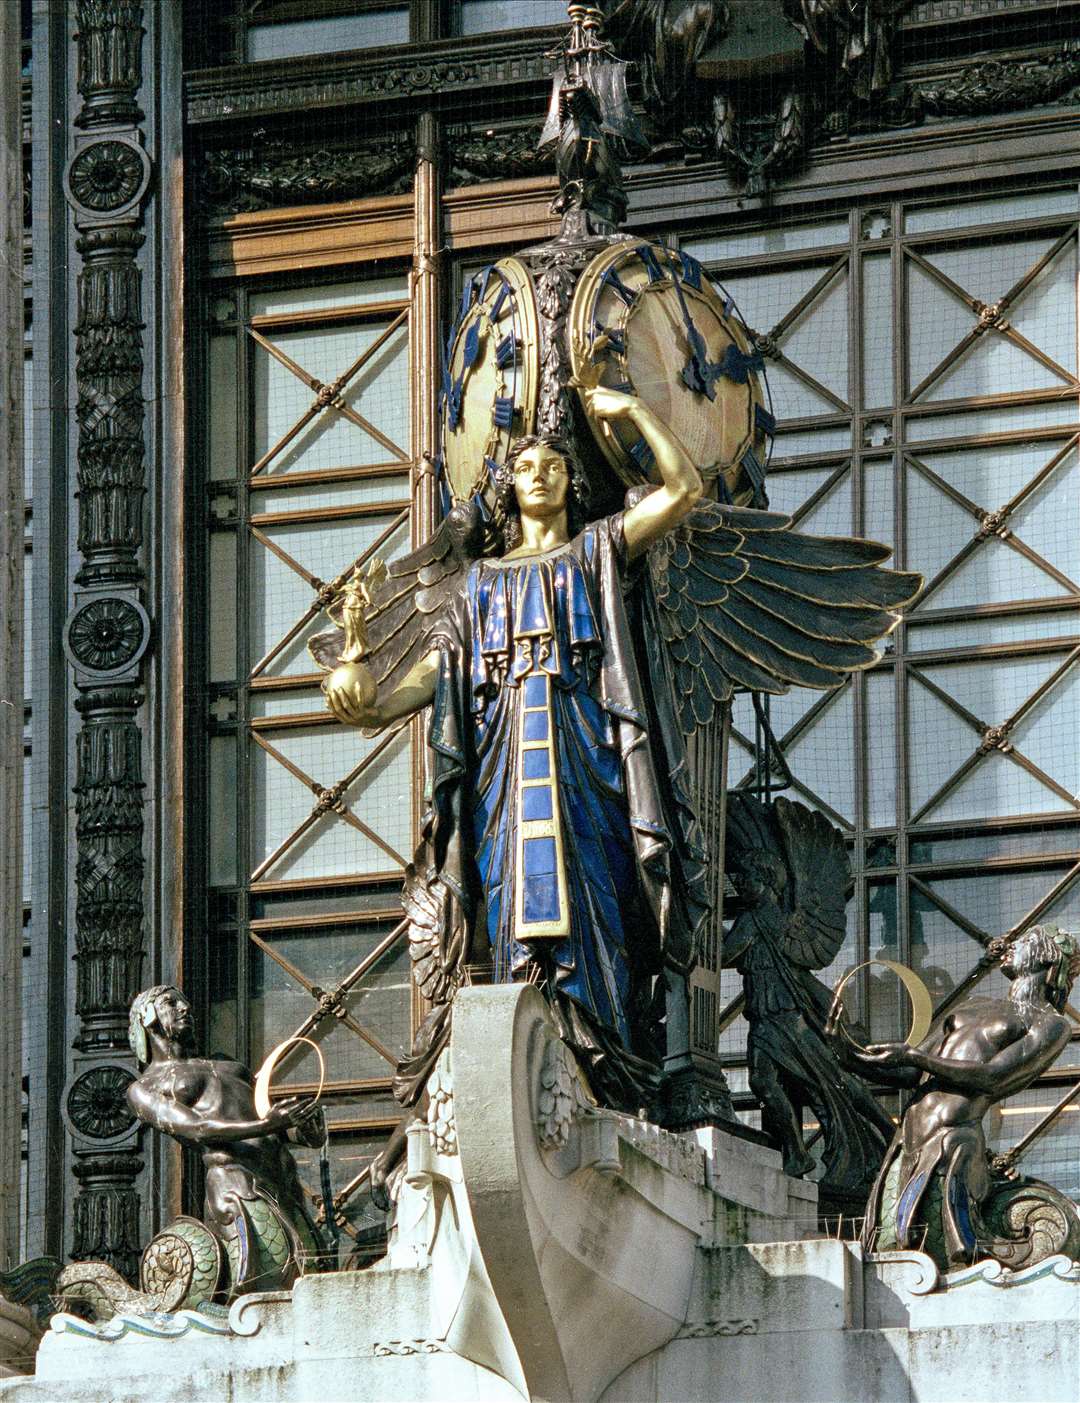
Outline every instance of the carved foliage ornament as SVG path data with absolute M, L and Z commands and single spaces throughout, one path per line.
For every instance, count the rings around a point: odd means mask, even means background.
M 75 122 L 84 127 L 120 120 L 136 121 L 141 115 L 134 102 L 142 79 L 141 61 L 143 8 L 141 0 L 77 0 L 77 87 L 85 102 Z
M 116 1065 L 101 1065 L 90 1068 L 77 1078 L 68 1092 L 66 1106 L 69 1122 L 81 1134 L 91 1139 L 108 1139 L 123 1133 L 133 1125 L 135 1119 L 127 1104 L 126 1092 L 134 1077 L 129 1069 Z
M 247 212 L 271 207 L 330 202 L 407 190 L 411 184 L 416 145 L 409 137 L 389 142 L 369 143 L 344 150 L 297 151 L 277 142 L 260 148 L 207 150 L 199 174 L 201 204 L 211 214 Z
M 67 650 L 72 661 L 88 670 L 105 673 L 131 666 L 142 656 L 148 640 L 149 622 L 144 610 L 133 602 L 122 598 L 106 597 L 93 600 L 76 610 L 67 625 Z
M 149 181 L 150 165 L 148 156 L 135 142 L 112 138 L 93 142 L 79 150 L 72 160 L 67 173 L 67 185 L 69 197 L 73 204 L 95 214 L 114 213 L 128 207 L 144 194 Z

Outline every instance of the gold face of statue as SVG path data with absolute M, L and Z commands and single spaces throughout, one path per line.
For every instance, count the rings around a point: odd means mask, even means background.
M 569 490 L 569 473 L 565 460 L 557 450 L 548 445 L 541 444 L 527 450 L 520 455 L 515 463 L 514 491 L 522 517 L 546 519 L 564 510 Z

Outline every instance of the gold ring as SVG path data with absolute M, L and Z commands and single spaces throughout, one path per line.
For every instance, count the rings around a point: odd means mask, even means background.
M 933 1014 L 933 1003 L 925 982 L 910 967 L 894 961 L 880 958 L 874 958 L 855 966 L 840 978 L 834 989 L 833 998 L 834 1006 L 838 1003 L 844 988 L 850 979 L 862 969 L 875 964 L 894 972 L 904 986 L 912 1006 L 912 1015 L 910 1029 L 905 1041 L 907 1045 L 914 1046 L 921 1042 L 930 1030 Z
M 310 1038 L 295 1035 L 280 1042 L 268 1055 L 259 1069 L 254 1083 L 254 1101 L 256 1112 L 260 1118 L 265 1118 L 270 1112 L 270 1085 L 273 1072 L 277 1063 L 289 1047 L 296 1044 L 306 1044 L 314 1050 L 319 1060 L 319 1084 L 313 1100 L 317 1103 L 322 1094 L 325 1083 L 325 1059 L 320 1046 Z

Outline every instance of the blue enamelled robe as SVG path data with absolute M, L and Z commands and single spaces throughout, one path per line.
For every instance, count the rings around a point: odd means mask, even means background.
M 442 658 L 428 741 L 434 753 L 433 802 L 405 901 L 429 910 L 458 907 L 469 932 L 462 943 L 452 916 L 444 915 L 443 945 L 488 946 L 495 981 L 511 980 L 533 954 L 555 971 L 555 995 L 570 1042 L 600 1047 L 604 1057 L 657 1060 L 657 1044 L 642 1032 L 649 1021 L 650 979 L 665 961 L 683 969 L 692 962 L 695 933 L 704 913 L 701 863 L 685 782 L 685 754 L 656 630 L 644 616 L 630 620 L 649 601 L 627 563 L 621 513 L 592 523 L 566 545 L 534 556 L 476 562 L 431 639 Z M 653 674 L 654 687 L 643 687 L 639 665 Z

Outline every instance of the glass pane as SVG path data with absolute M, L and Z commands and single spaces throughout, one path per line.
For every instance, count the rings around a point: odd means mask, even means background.
M 1030 871 L 985 873 L 974 877 L 930 877 L 925 879 L 927 885 L 988 937 L 1003 935 L 1021 924 L 1054 887 L 1068 869 L 1060 868 L 1044 872 Z M 1060 909 L 1059 902 L 1039 918 L 1045 920 L 1055 919 L 1066 924 L 1067 909 Z
M 901 983 L 893 972 L 879 966 L 872 966 L 867 972 L 870 1036 L 876 1040 L 892 1040 L 904 1038 L 909 1025 L 907 997 Z M 871 883 L 868 887 L 869 955 L 871 959 L 901 960 L 902 952 L 899 930 L 896 885 L 894 881 Z
M 1012 731 L 1011 740 L 1017 749 L 1071 794 L 1080 796 L 1080 669 L 1074 665 L 1032 709 L 1028 711 Z
M 258 495 L 253 497 L 253 510 L 260 513 L 311 511 L 388 502 L 408 502 L 410 498 L 410 486 L 408 473 L 383 476 L 370 476 L 358 480 L 334 484 L 279 487 L 272 480 L 255 479 L 259 484 Z
M 896 794 L 897 767 L 896 744 L 897 731 L 896 714 L 895 679 L 890 671 L 866 674 L 867 754 L 865 775 L 866 791 L 866 822 L 871 828 L 895 826 L 897 813 Z
M 766 368 L 773 415 L 781 422 L 792 419 L 806 418 L 837 413 L 837 406 L 784 366 L 773 363 Z M 807 364 L 811 374 L 816 367 L 811 359 Z
M 851 476 L 849 471 L 836 482 L 829 492 L 808 511 L 799 515 L 795 523 L 797 531 L 819 535 L 850 535 L 853 528 L 853 513 Z
M 1015 330 L 1072 375 L 1076 374 L 1076 313 L 1077 247 L 1075 239 L 1065 245 L 1010 306 L 1008 319 Z
M 768 492 L 772 510 L 794 514 L 816 492 L 822 487 L 836 470 L 833 466 L 777 471 L 768 477 Z
M 246 38 L 246 56 L 248 63 L 408 43 L 408 4 L 398 7 L 352 15 L 334 16 L 273 24 L 255 24 L 248 28 Z
M 851 431 L 848 425 L 837 427 L 825 427 L 789 432 L 778 431 L 773 440 L 773 460 L 780 460 L 809 455 L 822 455 L 835 452 L 848 452 L 851 447 Z
M 214 885 L 232 885 L 238 880 L 237 861 L 237 772 L 236 739 L 231 737 L 212 737 L 209 744 L 209 812 L 208 817 L 210 882 Z
M 740 1014 L 721 1031 L 718 1046 L 720 1056 L 730 1055 L 744 1059 L 746 1055 L 746 1045 L 748 1025 L 744 1017 Z M 721 971 L 718 1005 L 721 1011 L 734 999 L 743 993 L 743 978 L 739 972 L 730 968 Z M 733 1091 L 737 1088 L 731 1083 Z
M 908 674 L 908 769 L 906 779 L 910 813 L 917 813 L 966 759 L 974 752 L 981 738 L 977 730 L 919 682 L 917 672 Z
M 23 404 L 24 481 L 24 497 L 29 501 L 33 495 L 33 377 L 32 358 L 26 355 L 24 363 Z
M 1042 1179 L 1074 1199 L 1080 1199 L 1080 1097 L 1072 1099 L 1050 1127 L 1040 1135 L 1024 1153 L 1018 1167 L 1024 1175 Z M 986 1119 L 987 1142 L 992 1153 L 1001 1153 L 1016 1144 L 1056 1106 L 1068 1088 L 1068 1083 L 1048 1083 L 1011 1097 L 1000 1107 L 993 1108 Z
M 235 336 L 231 333 L 212 336 L 209 342 L 209 475 L 214 480 L 237 478 L 240 469 L 237 457 L 238 443 L 237 387 L 238 380 Z
M 209 1024 L 206 1044 L 211 1056 L 224 1056 L 246 1061 L 246 1051 L 239 1046 L 237 1015 L 238 978 L 237 973 L 237 933 L 231 932 L 211 932 L 204 947 L 208 964 L 208 981 L 210 996 Z
M 846 244 L 849 236 L 847 219 L 836 219 L 817 223 L 787 225 L 781 224 L 762 230 L 741 231 L 722 236 L 682 240 L 681 246 L 700 261 L 706 262 Z
M 801 793 L 792 796 L 816 807 L 815 796 L 849 822 L 854 820 L 855 766 L 852 693 L 849 687 L 842 690 L 813 723 L 786 751 L 788 762 L 796 779 L 811 792 L 811 797 Z
M 888 406 L 894 402 L 893 383 L 893 320 L 892 297 L 892 262 L 890 254 L 875 254 L 862 259 L 863 335 L 863 403 L 865 407 Z
M 967 837 L 926 837 L 913 841 L 911 847 L 911 863 L 923 863 L 957 861 L 977 861 L 984 858 L 1052 853 L 1072 853 L 1080 858 L 1080 827 L 1072 823 L 1058 826 L 1019 830 L 1013 833 L 983 834 Z
M 905 229 L 909 234 L 944 229 L 952 229 L 1063 214 L 1076 214 L 1078 205 L 1077 189 L 1072 186 L 1063 189 L 1027 194 L 1013 194 L 966 202 L 910 208 L 905 215 Z
M 409 447 L 408 328 L 402 325 L 351 380 L 341 395 L 344 404 L 368 421 L 404 454 Z M 396 454 L 331 406 L 318 412 L 293 440 L 278 452 L 264 471 L 281 473 L 365 465 L 390 461 Z M 313 404 L 313 394 L 307 385 L 259 346 L 254 345 L 255 460 L 259 460 L 278 445 Z M 274 332 L 269 339 L 308 373 L 324 383 L 334 382 L 383 333 L 389 323 L 377 322 L 344 328 Z
M 906 435 L 911 442 L 1022 431 L 1053 427 L 1057 425 L 1074 426 L 1078 419 L 1078 401 L 1073 395 L 1062 400 L 1032 405 L 1013 405 L 997 408 L 989 407 L 952 413 L 910 417 L 906 421 Z
M 317 601 L 314 588 L 302 575 L 255 539 L 250 542 L 250 591 L 252 614 L 249 626 L 252 660 L 263 658 Z M 329 523 L 295 523 L 264 527 L 264 534 L 320 582 L 334 580 L 376 541 L 392 519 L 379 516 Z M 306 647 L 306 639 L 329 626 L 320 611 L 294 640 L 274 658 L 265 675 L 276 676 L 312 673 L 317 669 Z M 409 549 L 408 522 L 404 523 L 377 551 L 381 558 L 389 560 Z
M 237 564 L 236 538 L 234 533 L 217 531 L 210 535 L 209 546 L 210 584 L 209 606 L 208 663 L 210 681 L 232 681 L 237 677 L 236 598 Z
M 734 299 L 746 323 L 760 333 L 771 331 L 824 274 L 826 268 L 820 265 L 810 267 L 786 268 L 776 272 L 755 271 L 722 276 L 724 287 Z M 773 370 L 771 366 L 768 371 L 771 380 Z
M 982 955 L 982 946 L 924 893 L 911 886 L 909 894 L 910 930 L 910 965 L 926 984 L 935 1007 L 970 973 Z
M 787 358 L 807 371 L 820 383 L 846 403 L 850 397 L 848 373 L 848 279 L 846 269 L 833 279 L 785 333 L 780 344 Z
M 352 1018 L 397 1059 L 411 1043 L 410 959 L 403 934 L 353 987 L 344 1002 Z M 390 924 L 343 925 L 315 933 L 275 934 L 266 942 L 315 985 L 333 992 L 394 928 Z M 281 1040 L 291 1035 L 315 1009 L 314 1001 L 306 989 L 261 950 L 252 948 L 252 1003 L 253 1037 L 257 1064 Z M 327 1085 L 390 1077 L 393 1067 L 382 1054 L 339 1019 L 324 1018 L 312 1036 L 324 1052 Z M 302 1047 L 285 1061 L 273 1084 L 281 1088 L 318 1081 L 318 1061 L 312 1050 Z
M 910 259 L 905 264 L 908 327 L 908 388 L 913 392 L 974 326 L 975 317 L 966 304 Z
M 865 538 L 891 546 L 895 545 L 894 514 L 894 480 L 896 468 L 892 459 L 878 462 L 863 462 L 863 528 L 861 533 Z
M 274 316 L 310 311 L 329 310 L 407 300 L 408 286 L 405 276 L 396 275 L 382 278 L 367 279 L 361 283 L 352 282 L 306 287 L 279 289 L 251 294 L 248 305 L 251 316 Z
M 1077 470 L 1077 449 L 1073 447 L 1043 483 L 1026 497 L 1010 518 L 1010 526 L 1018 538 L 1050 564 L 1074 581 L 1080 580 L 1080 474 Z
M 320 813 L 263 875 L 268 880 L 294 880 L 394 871 L 399 865 L 395 857 L 350 824 L 336 811 Z M 407 728 L 351 783 L 342 796 L 343 805 L 405 860 L 411 852 L 412 820 L 412 781 L 410 748 Z M 253 750 L 253 863 L 258 866 L 299 831 L 313 815 L 314 795 L 306 781 L 300 780 L 271 755 L 259 748 Z M 270 744 L 318 786 L 326 789 L 342 781 L 381 741 L 366 739 L 353 729 L 338 725 L 270 733 Z
M 565 0 L 459 0 L 455 28 L 460 35 L 477 35 L 506 30 L 554 25 L 565 25 L 567 18 Z
M 1080 636 L 1080 610 L 1056 610 L 1052 612 L 967 620 L 957 623 L 919 623 L 918 616 L 908 624 L 907 647 L 912 652 L 946 649 L 972 648 L 992 644 L 1060 638 L 1074 638 Z

